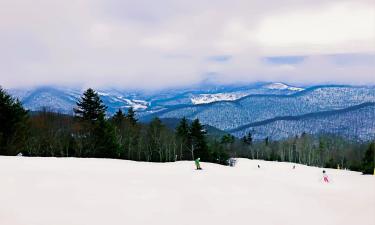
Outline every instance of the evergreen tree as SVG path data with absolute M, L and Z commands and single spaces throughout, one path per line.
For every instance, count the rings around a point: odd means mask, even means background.
M 220 164 L 227 165 L 228 163 L 229 155 L 227 151 L 226 151 L 221 143 L 215 140 L 214 140 L 209 143 L 209 151 L 210 159 L 209 161 Z
M 180 155 L 180 159 L 191 160 L 193 160 L 193 149 L 191 149 L 191 143 L 190 126 L 187 119 L 184 116 L 180 121 L 179 125 L 176 128 L 175 132 L 176 138 L 178 142 L 178 147 Z
M 244 144 L 245 143 L 247 145 L 252 145 L 253 141 L 252 135 L 250 131 L 247 135 L 243 136 L 242 140 Z
M 247 144 L 247 138 L 245 134 L 241 139 L 241 141 L 245 144 Z
M 235 137 L 233 135 L 229 134 L 224 134 L 226 135 L 222 136 L 221 140 L 221 144 L 227 144 L 225 145 L 232 144 L 233 144 L 235 140 Z
M 107 107 L 103 103 L 98 94 L 93 89 L 89 88 L 84 93 L 81 99 L 77 102 L 77 106 L 74 110 L 76 117 L 80 119 L 83 123 L 83 135 L 81 135 L 84 143 L 84 151 L 86 151 L 83 155 L 87 157 L 104 157 L 111 158 L 115 157 L 118 149 L 118 144 L 116 140 L 115 130 L 113 126 L 105 119 L 105 115 Z M 117 120 L 122 112 L 119 112 Z
M 375 142 L 372 142 L 368 147 L 367 152 L 366 150 L 365 155 L 363 159 L 362 166 L 362 172 L 365 174 L 373 174 L 375 169 L 374 165 L 375 157 L 375 153 L 374 155 L 375 149 Z
M 117 156 L 124 159 L 132 159 L 132 158 L 136 152 L 134 151 L 137 147 L 140 134 L 140 130 L 141 126 L 137 124 L 135 120 L 129 120 L 127 116 L 123 113 L 120 108 L 111 119 L 111 124 L 115 125 L 115 135 L 119 146 Z M 139 154 L 137 158 L 140 158 Z
M 269 137 L 267 136 L 264 140 L 265 146 L 268 146 L 269 144 Z
M 111 119 L 112 122 L 117 125 L 121 124 L 126 118 L 125 114 L 123 113 L 121 109 L 119 109 Z
M 18 153 L 17 151 L 19 151 L 25 143 L 27 127 L 26 123 L 28 118 L 28 112 L 23 108 L 21 103 L 18 100 L 14 99 L 8 94 L 0 86 L 0 155 L 14 155 Z
M 318 149 L 319 155 L 319 160 L 320 166 L 324 166 L 325 156 L 326 144 L 325 140 L 321 137 L 319 137 L 319 145 Z
M 253 141 L 252 133 L 250 131 L 247 136 L 247 141 L 248 145 L 252 145 Z
M 199 119 L 195 119 L 192 123 L 190 128 L 191 142 L 192 147 L 194 150 L 194 157 L 197 158 L 201 158 L 202 161 L 207 161 L 209 160 L 209 156 L 207 143 L 206 138 L 206 133 L 203 126 L 200 122 Z
M 133 108 L 134 107 L 130 107 L 128 110 L 126 117 L 129 122 L 133 125 L 135 125 L 136 124 L 138 120 L 136 119 L 135 112 Z
M 95 123 L 93 131 L 93 135 L 94 139 L 91 141 L 94 141 L 94 151 L 93 156 L 95 157 L 106 158 L 116 158 L 118 149 L 119 148 L 118 144 L 116 140 L 115 130 L 114 127 L 103 118 L 99 118 L 99 120 Z
M 180 122 L 176 129 L 176 134 L 177 138 L 178 138 L 182 141 L 184 145 L 188 145 L 190 135 L 189 132 L 189 125 L 187 119 L 184 117 L 183 117 Z
M 105 113 L 107 108 L 103 103 L 98 94 L 93 89 L 89 88 L 83 94 L 83 95 L 80 100 L 76 103 L 78 105 L 77 106 L 74 110 L 76 117 L 86 121 L 90 121 L 93 122 L 105 117 Z

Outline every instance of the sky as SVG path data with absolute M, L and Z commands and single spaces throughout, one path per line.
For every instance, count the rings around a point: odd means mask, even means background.
M 198 0 L 53 0 L 0 0 L 0 85 L 7 88 L 49 85 L 75 85 L 99 87 L 115 87 L 147 89 L 156 89 L 191 85 L 207 82 L 219 84 L 248 83 L 262 81 L 274 81 L 295 84 L 314 84 L 329 83 L 362 85 L 375 84 L 375 1 L 371 0 L 256 0 Z

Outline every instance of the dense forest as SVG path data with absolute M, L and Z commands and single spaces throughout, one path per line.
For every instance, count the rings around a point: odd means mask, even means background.
M 306 133 L 274 142 L 270 136 L 262 140 L 254 140 L 251 133 L 246 134 L 241 140 L 229 134 L 220 136 L 208 134 L 198 118 L 192 121 L 182 118 L 176 128 L 169 128 L 157 117 L 147 124 L 140 123 L 137 119 L 136 112 L 130 107 L 125 113 L 120 109 L 111 117 L 107 116 L 105 106 L 97 93 L 92 89 L 87 89 L 77 103 L 74 109 L 74 115 L 68 115 L 50 111 L 46 109 L 36 112 L 30 112 L 24 109 L 21 103 L 0 88 L 0 155 L 16 155 L 20 153 L 25 156 L 81 157 L 115 158 L 141 161 L 160 162 L 167 162 L 181 160 L 191 160 L 199 157 L 203 161 L 227 164 L 230 157 L 241 157 L 277 161 L 285 161 L 314 166 L 348 169 L 370 173 L 374 172 L 374 153 L 375 145 L 374 141 L 366 143 L 349 141 L 343 138 L 326 134 L 322 134 L 313 136 Z

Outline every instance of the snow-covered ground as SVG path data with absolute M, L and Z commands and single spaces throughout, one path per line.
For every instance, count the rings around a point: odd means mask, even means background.
M 321 181 L 322 169 L 298 165 L 293 171 L 291 164 L 240 159 L 235 168 L 206 163 L 202 163 L 203 171 L 194 170 L 194 163 L 186 161 L 171 163 L 151 163 L 103 159 L 51 158 L 2 157 L 0 159 L 0 225 L 111 225 L 124 224 L 135 225 L 139 224 L 150 225 L 154 224 L 171 225 L 247 224 L 264 225 L 287 225 L 291 224 L 338 225 L 354 224 L 375 225 L 375 176 L 364 176 L 355 172 L 327 169 L 332 183 L 326 184 Z M 259 163 L 261 168 L 256 168 Z

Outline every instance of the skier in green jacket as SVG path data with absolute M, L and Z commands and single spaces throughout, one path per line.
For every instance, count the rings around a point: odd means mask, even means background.
M 195 161 L 195 163 L 197 170 L 201 170 L 202 168 L 200 166 L 200 158 L 197 158 Z

